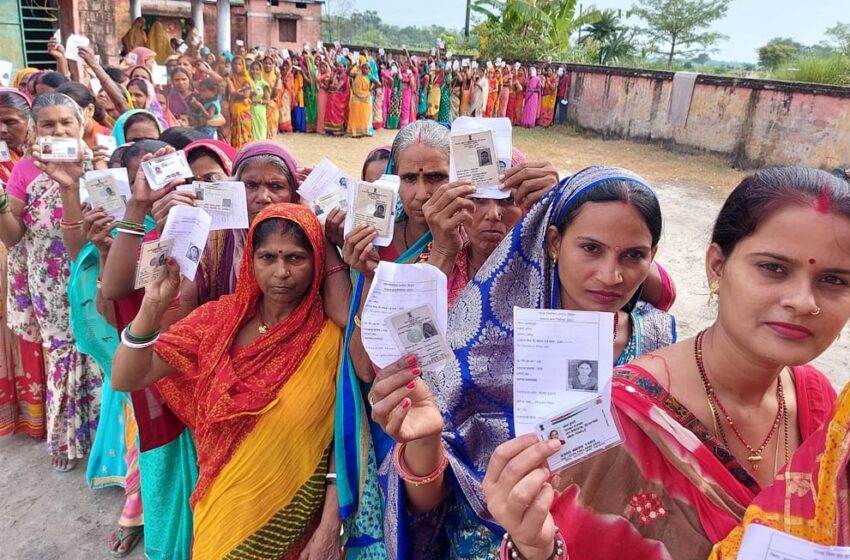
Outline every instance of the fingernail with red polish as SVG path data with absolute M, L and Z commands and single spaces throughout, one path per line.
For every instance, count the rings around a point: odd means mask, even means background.
M 406 410 L 407 409 L 410 407 L 411 403 L 410 399 L 405 398 L 401 403 L 401 407 Z
M 406 387 L 408 390 L 412 390 L 415 388 L 416 384 L 415 380 L 410 382 L 406 385 Z
M 420 369 L 417 367 L 415 367 L 411 369 L 411 374 L 414 376 L 419 376 L 421 373 Z
M 416 365 L 417 361 L 416 356 L 412 355 L 406 358 L 406 363 L 411 367 Z

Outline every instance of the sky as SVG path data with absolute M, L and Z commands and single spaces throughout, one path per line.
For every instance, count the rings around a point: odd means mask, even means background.
M 790 37 L 803 44 L 816 44 L 822 41 L 824 30 L 843 18 L 850 23 L 850 13 L 847 9 L 850 1 L 846 0 L 732 0 L 727 16 L 716 23 L 714 30 L 729 36 L 728 40 L 719 42 L 716 46 L 718 52 L 710 54 L 714 60 L 757 62 L 757 49 L 775 37 Z M 385 22 L 397 25 L 428 25 L 435 24 L 458 29 L 463 28 L 466 2 L 462 0 L 426 0 L 422 1 L 398 0 L 352 0 L 355 10 L 376 10 Z M 594 4 L 597 9 L 628 9 L 634 4 L 633 0 L 584 0 L 584 6 Z M 332 7 L 337 0 L 325 0 Z

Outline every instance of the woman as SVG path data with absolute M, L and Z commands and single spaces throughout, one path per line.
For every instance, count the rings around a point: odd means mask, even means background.
M 245 144 L 254 140 L 252 132 L 251 103 L 250 97 L 253 88 L 253 84 L 245 66 L 245 59 L 241 56 L 235 56 L 231 63 L 231 74 L 228 79 L 227 92 L 230 114 L 230 144 L 237 150 Z
M 511 83 L 511 98 L 509 99 L 508 116 L 511 120 L 512 126 L 520 126 L 522 120 L 522 116 L 524 105 L 524 68 L 518 70 Z
M 127 89 L 132 101 L 132 108 L 150 111 L 156 118 L 163 129 L 178 125 L 177 121 L 173 117 L 169 120 L 166 116 L 164 111 L 158 100 L 155 88 L 152 83 L 143 78 L 132 78 L 128 84 Z
M 484 117 L 486 110 L 486 105 L 489 98 L 489 81 L 483 71 L 477 69 L 475 77 L 473 77 L 473 90 L 470 111 L 470 115 L 474 117 Z
M 391 146 L 380 146 L 372 150 L 368 153 L 361 170 L 361 180 L 368 182 L 373 182 L 378 180 L 386 171 L 388 161 L 390 156 Z
M 162 128 L 159 121 L 154 114 L 148 111 L 140 109 L 135 109 L 125 113 L 118 118 L 113 129 L 112 134 L 119 146 L 126 143 L 130 143 L 142 140 L 155 140 L 159 138 L 162 132 Z
M 307 131 L 307 127 L 305 107 L 305 97 L 304 93 L 305 83 L 303 71 L 300 67 L 296 66 L 293 69 L 293 85 L 292 118 L 292 123 L 294 131 L 303 133 Z
M 463 82 L 461 76 L 458 72 L 452 72 L 452 80 L 450 106 L 451 113 L 450 122 L 452 122 L 462 114 L 461 109 L 461 105 Z
M 398 67 L 394 65 L 391 68 L 389 77 L 384 78 L 385 99 L 387 99 L 387 88 L 389 88 L 389 102 L 387 112 L 387 123 L 386 128 L 394 130 L 399 128 L 400 122 L 402 94 L 401 82 L 398 71 Z
M 541 127 L 547 128 L 551 126 L 554 118 L 557 93 L 557 78 L 555 77 L 551 68 L 546 70 L 542 80 L 542 95 L 539 114 L 537 121 L 537 125 Z
M 148 47 L 156 53 L 155 60 L 159 65 L 164 65 L 169 57 L 173 55 L 170 42 L 170 38 L 161 21 L 156 20 L 151 26 L 148 32 Z M 141 60 L 137 63 L 142 64 Z
M 370 81 L 374 84 L 373 89 L 374 93 L 373 98 L 372 127 L 373 131 L 383 129 L 385 125 L 386 113 L 385 109 L 383 81 L 377 70 L 370 74 Z M 374 64 L 374 60 L 370 60 L 370 63 Z M 370 65 L 370 71 L 372 70 Z
M 2 199 L 6 201 L 6 211 L 0 215 L 0 238 L 7 247 L 20 246 L 23 257 L 9 262 L 8 323 L 15 334 L 46 347 L 47 382 L 46 386 L 48 451 L 55 469 L 63 473 L 71 470 L 89 450 L 98 415 L 96 396 L 101 374 L 89 359 L 77 351 L 70 327 L 67 295 L 68 253 L 78 252 L 84 241 L 79 226 L 82 220 L 79 196 L 79 179 L 83 167 L 78 163 L 40 162 L 38 146 L 33 146 L 33 158 L 23 158 L 14 167 Z M 36 136 L 54 136 L 82 140 L 84 121 L 82 111 L 72 99 L 62 94 L 52 93 L 40 96 L 33 105 L 31 124 Z
M 130 58 L 132 65 L 145 67 L 147 70 L 152 72 L 156 63 L 158 58 L 158 53 L 143 46 L 139 46 L 131 50 L 130 54 Z
M 349 83 L 348 74 L 344 62 L 337 62 L 335 72 L 329 89 L 325 128 L 328 135 L 335 136 L 344 136 L 346 129 L 346 115 L 349 102 Z
M 121 39 L 123 51 L 122 54 L 126 54 L 138 47 L 145 47 L 147 44 L 147 37 L 144 30 L 145 22 L 144 18 L 140 16 L 133 21 L 130 28 Z
M 432 81 L 432 76 L 425 61 L 421 61 L 414 66 L 417 71 L 416 75 L 418 79 L 415 82 L 418 89 L 414 91 L 415 98 L 414 105 L 416 105 L 415 113 L 411 117 L 411 122 L 419 118 L 426 118 L 429 106 L 428 100 L 429 92 Z
M 263 58 L 262 67 L 263 65 L 262 79 L 270 86 L 270 103 L 266 106 L 267 120 L 267 134 L 266 139 L 273 139 L 277 134 L 280 121 L 280 108 L 279 104 L 281 92 L 281 80 L 273 58 L 269 56 Z
M 370 70 L 368 64 L 364 63 L 358 67 L 353 68 L 351 74 L 351 92 L 347 122 L 347 135 L 356 138 L 370 135 L 369 130 L 372 117 L 372 82 L 369 75 Z
M 171 86 L 168 90 L 166 96 L 166 106 L 168 111 L 184 126 L 188 126 L 188 114 L 190 110 L 189 104 L 187 98 L 193 94 L 194 88 L 191 78 L 190 71 L 178 66 L 172 72 L 170 76 L 170 82 Z
M 97 135 L 108 135 L 111 133 L 110 129 L 103 124 L 105 121 L 105 114 L 95 97 L 90 90 L 78 82 L 72 82 L 68 81 L 54 90 L 58 93 L 66 95 L 76 102 L 78 106 L 82 108 L 84 117 L 84 130 L 83 137 L 84 141 L 89 148 L 93 150 L 98 146 Z
M 437 120 L 442 124 L 449 125 L 452 121 L 452 86 L 453 80 L 451 71 L 443 67 L 441 78 L 441 93 L 439 109 L 437 116 Z
M 318 72 L 317 79 L 318 83 L 317 98 L 317 109 L 316 134 L 326 134 L 325 126 L 327 111 L 329 90 L 331 82 L 332 74 L 329 65 L 324 57 L 320 57 L 318 61 Z
M 539 479 L 541 462 L 561 444 L 553 441 L 549 448 L 522 437 L 499 446 L 490 462 L 483 487 L 489 510 L 525 558 L 542 558 L 551 553 L 557 526 L 570 558 L 703 558 L 740 523 L 747 507 L 763 488 L 773 483 L 794 450 L 829 419 L 836 396 L 827 378 L 808 364 L 837 340 L 850 315 L 850 258 L 845 248 L 850 241 L 850 185 L 822 171 L 802 168 L 764 169 L 743 180 L 720 209 L 705 260 L 710 292 L 719 298 L 716 321 L 695 337 L 642 357 L 617 371 L 612 395 L 626 442 L 560 474 L 554 485 L 562 493 L 551 505 L 553 486 Z M 518 494 L 534 503 L 525 517 L 512 513 Z M 612 539 L 587 539 L 603 526 Z M 783 508 L 790 508 L 795 499 L 786 494 Z M 607 488 L 606 497 L 589 489 Z M 805 222 L 805 230 L 793 226 Z
M 324 249 L 320 224 L 310 211 L 297 205 L 271 206 L 259 215 L 251 228 L 235 294 L 200 308 L 195 314 L 172 325 L 161 335 L 147 335 L 161 329 L 166 309 L 177 294 L 180 282 L 177 265 L 170 261 L 168 277 L 148 287 L 140 311 L 124 334 L 113 367 L 113 385 L 126 391 L 157 383 L 170 406 L 189 426 L 197 442 L 200 477 L 191 501 L 195 516 L 193 555 L 199 558 L 216 558 L 247 552 L 266 558 L 295 557 L 306 551 L 310 557 L 339 558 L 339 525 L 334 486 L 325 487 L 333 430 L 333 385 L 341 338 L 339 330 L 323 313 L 319 287 L 323 275 Z M 196 409 L 194 402 L 216 403 L 215 408 Z M 312 412 L 307 416 L 298 413 L 306 408 Z
M 496 116 L 503 118 L 507 116 L 508 112 L 508 104 L 512 91 L 511 86 L 513 77 L 510 68 L 505 68 L 502 77 L 497 106 L 498 110 Z
M 4 320 L 0 326 L 0 396 L 0 436 L 18 433 L 24 433 L 35 439 L 43 439 L 45 434 L 44 389 L 45 382 L 44 359 L 41 345 L 13 333 Z M 8 183 L 14 167 L 26 152 L 28 123 L 30 118 L 31 101 L 29 95 L 12 88 L 0 88 L 0 141 L 6 142 L 11 160 L 0 163 L 0 185 L 4 186 Z M 5 317 L 8 291 L 7 260 L 19 261 L 27 258 L 21 244 L 7 250 L 5 244 L 0 244 L 0 293 L 3 299 L 0 303 L 0 309 Z
M 471 72 L 467 67 L 466 69 L 462 70 L 462 78 L 460 108 L 459 116 L 471 116 L 471 104 L 472 90 L 473 88 Z
M 262 77 L 262 65 L 259 61 L 255 61 L 250 65 L 251 79 L 253 83 L 251 95 L 251 110 L 252 134 L 253 138 L 260 140 L 266 139 L 268 135 L 268 131 L 267 108 L 270 104 L 271 98 L 271 90 L 270 86 Z
M 541 204 L 536 205 L 491 256 L 453 305 L 448 331 L 458 361 L 442 373 L 440 382 L 418 383 L 408 395 L 391 393 L 399 368 L 409 374 L 410 366 L 403 362 L 378 373 L 370 395 L 373 418 L 385 427 L 389 412 L 401 407 L 412 411 L 410 427 L 388 426 L 391 437 L 401 443 L 413 441 L 414 448 L 399 446 L 399 461 L 417 471 L 447 456 L 452 470 L 437 474 L 433 484 L 411 492 L 410 475 L 387 464 L 381 469 L 390 472 L 388 502 L 405 497 L 408 510 L 417 516 L 410 527 L 401 519 L 388 521 L 385 536 L 399 558 L 429 539 L 461 558 L 485 558 L 496 553 L 501 536 L 489 522 L 481 499 L 483 468 L 496 445 L 509 439 L 513 425 L 512 363 L 513 357 L 512 307 L 616 312 L 614 348 L 617 363 L 625 363 L 641 353 L 654 351 L 676 340 L 673 318 L 636 298 L 650 272 L 661 229 L 661 212 L 655 195 L 642 179 L 625 170 L 613 168 L 587 168 L 557 186 Z M 445 515 L 445 531 L 433 522 Z M 406 534 L 413 528 L 417 536 L 411 543 Z M 471 387 L 481 398 L 468 396 Z M 581 240 L 589 247 L 582 255 Z M 399 531 L 392 530 L 392 523 L 399 523 Z M 445 412 L 434 415 L 439 405 Z M 604 289 L 607 297 L 596 296 Z
M 438 116 L 441 102 L 441 89 L 443 78 L 435 67 L 429 74 L 429 86 L 424 95 L 426 98 L 426 118 L 434 120 L 438 120 Z
M 537 75 L 537 68 L 531 68 L 530 73 L 524 95 L 524 104 L 520 126 L 527 128 L 534 128 L 536 124 L 540 109 L 540 97 L 542 89 L 541 80 Z
M 401 74 L 400 78 L 402 90 L 401 105 L 401 112 L 399 128 L 403 128 L 412 122 L 416 122 L 416 110 L 415 101 L 417 85 L 416 77 L 411 67 L 409 60 L 402 62 Z
M 487 72 L 488 92 L 484 114 L 484 116 L 489 118 L 495 116 L 494 112 L 501 84 L 501 77 L 498 70 L 492 68 Z
M 283 62 L 281 69 L 281 76 L 282 88 L 280 104 L 279 131 L 283 133 L 293 132 L 292 119 L 292 106 L 294 91 L 292 68 L 291 61 L 288 59 Z
M 317 106 L 317 72 L 312 53 L 306 52 L 302 57 L 302 67 L 304 70 L 304 85 L 303 89 L 304 95 L 305 119 L 305 131 L 309 133 L 316 132 Z

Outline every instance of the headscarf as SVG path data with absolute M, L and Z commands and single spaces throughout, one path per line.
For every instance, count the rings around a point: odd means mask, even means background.
M 265 155 L 274 156 L 282 160 L 291 175 L 292 183 L 291 187 L 293 192 L 301 185 L 298 176 L 298 169 L 296 161 L 284 147 L 271 141 L 263 140 L 251 142 L 242 147 L 237 153 L 233 165 L 233 173 L 237 171 L 242 163 L 251 158 L 256 156 Z
M 149 115 L 156 121 L 159 132 L 161 133 L 163 129 L 158 118 L 150 111 L 143 109 L 132 109 L 119 116 L 116 120 L 112 130 L 112 134 L 116 141 L 117 145 L 122 145 L 126 143 L 126 133 L 125 128 L 127 120 L 131 117 L 136 114 L 144 113 Z
M 143 78 L 136 78 L 129 81 L 132 83 L 142 82 L 144 86 L 147 102 L 144 107 L 133 107 L 136 109 L 143 109 L 148 111 L 156 117 L 160 124 L 162 130 L 167 129 L 170 125 L 166 118 L 165 113 L 158 99 L 155 88 L 151 82 Z M 130 84 L 128 82 L 128 89 Z
M 143 66 L 147 68 L 146 62 L 148 58 L 157 54 L 156 52 L 143 46 L 141 46 L 133 49 L 130 54 L 134 54 L 136 59 L 135 63 L 137 67 L 138 66 Z
M 193 141 L 183 149 L 188 159 L 192 152 L 198 149 L 205 149 L 211 151 L 224 169 L 226 174 L 230 176 L 235 169 L 233 161 L 236 156 L 236 150 L 231 146 L 225 142 L 219 140 L 207 139 Z
M 23 153 L 18 154 L 10 148 L 11 161 L 0 162 L 0 182 L 5 184 L 8 181 L 14 166 L 14 165 L 23 154 Z M 32 104 L 32 100 L 29 94 L 14 88 L 0 87 L 0 93 L 6 93 L 20 96 L 31 109 Z M 26 144 L 26 139 L 24 141 Z
M 282 387 L 308 354 L 327 320 L 319 291 L 323 277 L 324 243 L 322 228 L 314 214 L 305 207 L 293 204 L 277 204 L 264 209 L 255 219 L 249 232 L 235 292 L 199 308 L 162 334 L 155 348 L 158 355 L 176 371 L 156 384 L 172 409 L 191 429 L 197 443 L 199 464 L 204 465 L 191 500 L 192 507 L 202 499 L 221 470 L 228 462 L 246 434 L 250 432 L 266 409 L 275 402 Z M 257 227 L 267 219 L 279 218 L 296 223 L 304 231 L 313 249 L 315 266 L 310 287 L 302 300 L 289 316 L 256 340 L 232 355 L 233 345 L 240 329 L 256 312 L 262 294 L 254 276 L 253 263 L 253 237 Z
M 148 45 L 156 54 L 156 60 L 158 64 L 163 65 L 167 59 L 172 53 L 170 38 L 166 32 L 164 27 L 160 21 L 155 21 L 148 32 Z
M 26 77 L 39 72 L 39 69 L 30 67 L 27 67 L 17 72 L 12 82 L 12 87 L 18 89 Z
M 147 37 L 144 30 L 145 21 L 143 17 L 138 17 L 133 22 L 130 28 L 121 39 L 124 52 L 129 52 L 136 48 L 136 47 L 145 46 L 147 42 Z
M 261 77 L 272 89 L 275 85 L 277 80 L 277 76 L 275 67 L 274 66 L 270 72 L 266 72 L 264 65 L 261 69 Z M 269 56 L 265 56 L 261 61 L 263 64 L 267 59 L 275 62 L 273 58 Z
M 141 64 L 137 64 L 129 69 L 127 76 L 131 79 L 135 71 L 140 69 L 146 72 L 147 76 L 146 80 L 152 83 L 152 73 L 148 68 Z

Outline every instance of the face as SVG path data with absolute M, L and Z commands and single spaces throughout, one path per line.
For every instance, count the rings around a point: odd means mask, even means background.
M 51 136 L 75 138 L 80 138 L 82 132 L 80 122 L 78 121 L 72 108 L 62 105 L 55 105 L 42 108 L 38 114 L 38 119 L 36 123 L 36 136 Z
M 578 374 L 583 377 L 589 377 L 592 372 L 592 367 L 588 364 L 584 362 L 578 365 L 577 370 Z
M 367 75 L 371 74 L 371 70 L 368 64 L 362 64 L 360 68 L 362 74 Z
M 115 106 L 111 98 L 110 98 L 103 89 L 98 94 L 97 98 L 99 103 L 103 108 L 106 113 L 113 117 L 117 117 L 121 115 L 118 110 Z
M 130 75 L 130 79 L 138 78 L 142 78 L 148 80 L 151 78 L 144 69 L 140 68 L 136 68 L 136 69 L 132 71 Z M 171 70 L 169 67 L 169 72 Z
M 464 227 L 469 237 L 471 249 L 480 255 L 489 256 L 522 216 L 522 209 L 516 205 L 512 198 L 499 200 L 474 198 L 475 210 L 472 223 Z
M 180 57 L 178 60 L 178 66 L 179 66 L 191 72 L 192 70 L 192 60 L 188 57 L 183 56 L 185 57 Z
M 749 353 L 755 353 L 758 361 L 776 366 L 805 364 L 818 356 L 834 342 L 850 316 L 850 219 L 831 213 L 822 213 L 811 207 L 794 205 L 782 208 L 767 216 L 752 235 L 742 240 L 728 256 L 724 256 L 716 244 L 710 247 L 707 256 L 708 282 L 717 282 L 719 289 L 717 323 Z
M 366 166 L 365 172 L 363 180 L 369 182 L 373 182 L 379 179 L 386 172 L 387 160 L 377 160 L 370 163 Z
M 209 156 L 205 155 L 192 161 L 190 167 L 194 175 L 194 180 L 199 181 L 212 182 L 225 180 L 227 176 L 226 171 L 218 160 Z
M 237 74 L 241 75 L 244 71 L 244 66 L 242 60 L 239 58 L 237 58 L 232 61 L 231 67 L 232 65 L 232 71 Z
M 188 76 L 181 72 L 176 72 L 178 73 L 173 74 L 171 79 L 173 85 L 179 94 L 183 95 L 187 95 L 190 91 L 190 84 Z
M 134 142 L 147 139 L 154 140 L 159 138 L 159 130 L 153 123 L 145 119 L 146 120 L 140 120 L 125 129 L 125 138 L 126 142 Z
M 215 63 L 215 55 L 211 52 L 205 55 L 204 56 L 204 60 L 206 63 L 211 65 Z
M 148 69 L 152 71 L 156 62 L 156 55 L 154 54 L 150 54 L 144 59 L 144 64 Z
M 435 190 L 448 181 L 449 171 L 449 163 L 448 156 L 437 148 L 420 144 L 413 144 L 400 153 L 397 158 L 397 168 L 400 179 L 399 195 L 406 213 L 412 221 L 420 225 L 427 226 L 422 207 L 430 198 Z
M 285 234 L 273 233 L 268 236 L 260 247 L 255 251 L 253 259 L 253 270 L 255 279 L 264 297 L 280 305 L 294 307 L 298 305 L 310 288 L 315 266 L 313 252 L 298 245 L 295 235 L 289 233 Z
M 272 71 L 274 67 L 274 62 L 270 59 L 265 59 L 263 62 L 263 67 L 265 71 L 267 73 Z
M 178 120 L 181 127 L 187 128 L 191 128 L 191 122 L 188 114 L 183 114 L 178 117 Z
M 264 162 L 256 162 L 248 165 L 243 171 L 240 179 L 245 185 L 247 196 L 249 218 L 251 222 L 256 215 L 266 207 L 272 204 L 293 202 L 294 196 L 292 187 L 287 177 L 279 167 L 272 163 Z
M 28 121 L 21 116 L 18 111 L 10 107 L 0 107 L 0 140 L 5 141 L 12 150 L 20 151 L 26 138 Z
M 172 60 L 167 62 L 166 61 L 166 66 L 169 76 L 178 65 L 177 61 L 176 60 Z
M 256 80 L 260 77 L 261 73 L 261 66 L 258 64 L 252 64 L 250 70 L 251 77 Z
M 128 89 L 133 102 L 134 108 L 145 108 L 147 105 L 147 95 L 145 91 L 137 84 L 132 84 Z
M 560 285 L 559 290 L 562 309 L 613 312 L 625 306 L 647 277 L 655 252 L 650 231 L 641 215 L 630 203 L 616 202 L 586 202 L 560 237 L 554 225 L 547 232 L 547 243 L 550 255 L 557 254 Z

